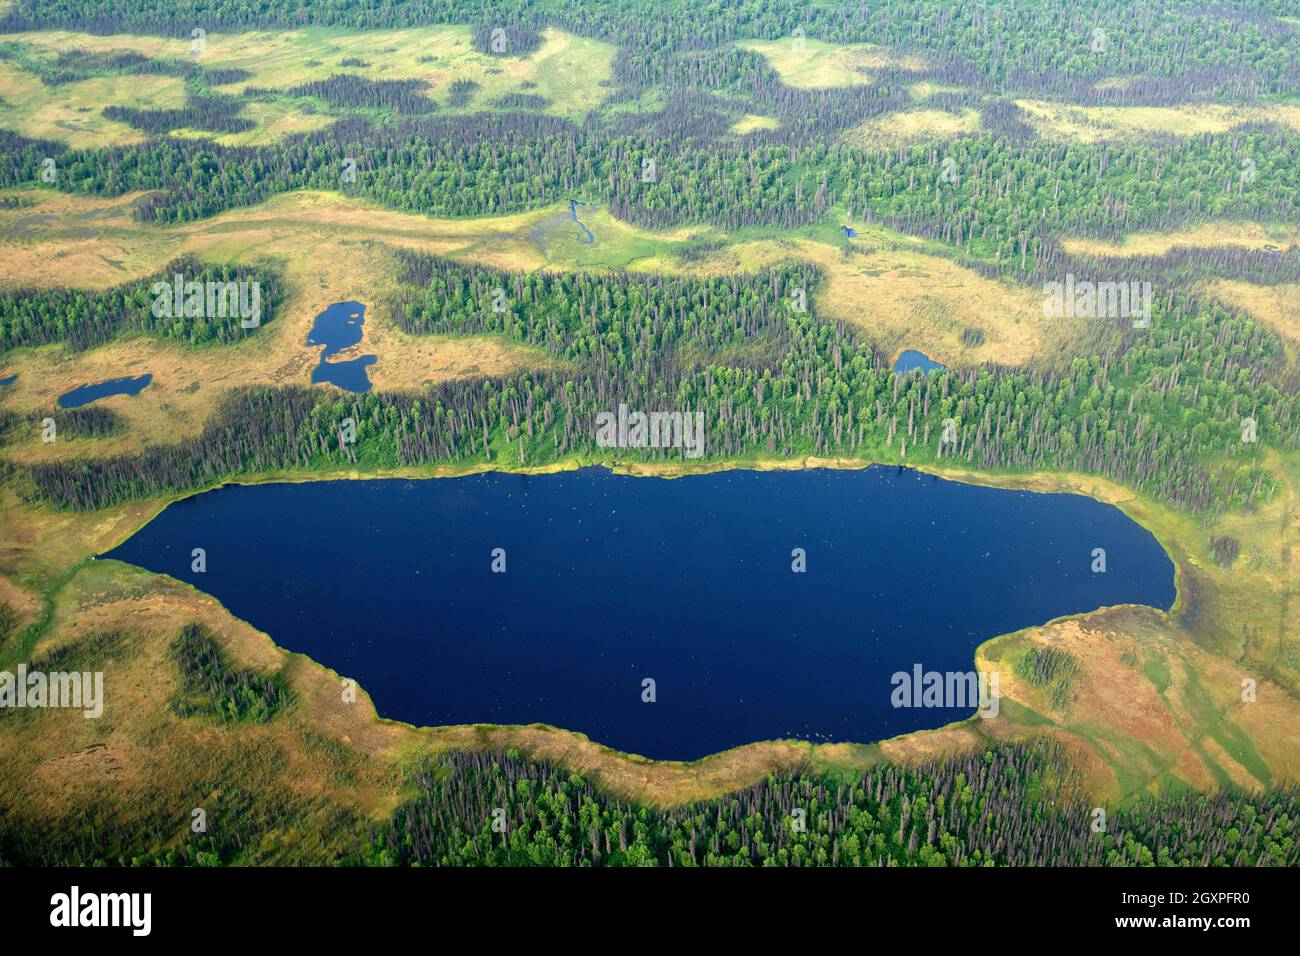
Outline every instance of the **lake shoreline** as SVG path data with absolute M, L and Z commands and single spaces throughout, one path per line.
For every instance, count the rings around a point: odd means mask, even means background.
M 1125 517 L 1150 534 L 1173 568 L 1175 610 L 1180 599 L 1178 560 L 1154 529 L 1122 506 L 1138 497 L 1105 479 L 1050 474 L 990 475 L 958 469 L 893 465 L 860 459 L 806 457 L 795 459 L 658 463 L 593 461 L 584 459 L 571 459 L 540 466 L 498 467 L 481 463 L 465 466 L 443 465 L 369 472 L 356 469 L 327 472 L 264 473 L 254 476 L 243 476 L 192 492 L 179 493 L 162 502 L 146 520 L 122 533 L 121 539 L 100 553 L 106 554 L 150 524 L 170 504 L 230 485 L 290 484 L 350 480 L 422 480 L 435 477 L 460 477 L 492 473 L 538 475 L 569 472 L 598 466 L 617 476 L 675 478 L 735 471 L 754 472 L 825 470 L 852 471 L 893 467 L 968 485 L 1049 494 L 1078 494 L 1116 507 Z M 644 758 L 626 751 L 627 756 L 655 764 L 690 766 L 729 751 L 783 740 L 813 747 L 874 747 L 916 735 L 935 734 L 971 723 L 969 719 L 938 727 L 924 728 L 872 740 L 812 741 L 795 738 L 774 738 L 743 743 L 690 760 Z M 588 735 L 547 724 L 431 724 L 381 717 L 376 712 L 376 719 L 411 729 L 437 730 L 457 727 L 532 728 L 550 733 L 576 734 L 596 746 L 616 754 L 626 753 L 592 740 Z M 1083 610 L 1031 623 L 1024 627 L 1044 627 L 1054 622 L 1094 614 L 1112 607 L 1141 607 L 1159 614 L 1173 613 L 1151 605 L 1122 603 Z M 250 623 L 279 650 L 311 661 L 315 666 L 329 667 L 302 651 L 291 650 L 276 642 L 273 636 Z M 977 665 L 986 646 L 1007 634 L 996 634 L 972 648 L 972 663 Z M 193 588 L 193 582 L 175 579 Z M 207 592 L 199 592 L 212 599 L 220 601 Z

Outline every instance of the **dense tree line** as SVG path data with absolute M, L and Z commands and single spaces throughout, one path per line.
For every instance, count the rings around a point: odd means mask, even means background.
M 802 264 L 707 279 L 625 274 L 516 274 L 407 253 L 390 313 L 409 334 L 496 335 L 541 351 L 545 369 L 385 394 L 344 395 L 327 388 L 245 388 L 230 393 L 198 437 L 115 457 L 0 465 L 6 480 L 63 508 L 92 509 L 270 470 L 589 460 L 668 461 L 680 450 L 596 447 L 594 417 L 617 407 L 703 412 L 707 458 L 850 455 L 899 464 L 951 462 L 990 471 L 1061 469 L 1100 474 L 1183 508 L 1215 512 L 1268 498 L 1274 488 L 1260 448 L 1300 446 L 1300 386 L 1277 338 L 1240 315 L 1181 291 L 1194 279 L 1226 274 L 1267 285 L 1300 280 L 1295 250 L 1182 249 L 1126 259 L 1068 256 L 1059 243 L 1067 234 L 1105 239 L 1214 219 L 1300 222 L 1300 136 L 1274 123 L 1217 135 L 1064 145 L 1037 140 L 1016 95 L 1116 106 L 1218 101 L 1269 103 L 1300 88 L 1300 60 L 1291 1 L 1097 0 L 1085 10 L 1067 0 L 996 6 L 980 0 L 891 0 L 812 7 L 802 0 L 737 0 L 722 7 L 683 0 L 532 0 L 376 0 L 176 0 L 164 22 L 144 0 L 16 0 L 0 18 L 0 31 L 58 27 L 171 35 L 326 24 L 355 30 L 467 22 L 482 53 L 530 54 L 554 26 L 617 46 L 610 108 L 578 123 L 537 114 L 551 104 L 532 92 L 511 93 L 488 105 L 517 112 L 438 117 L 421 84 L 341 75 L 289 90 L 341 109 L 385 110 L 261 147 L 233 147 L 160 135 L 184 127 L 226 132 L 250 128 L 237 99 L 211 92 L 249 74 L 116 52 L 43 53 L 28 44 L 0 43 L 0 55 L 54 85 L 105 74 L 185 76 L 187 104 L 178 110 L 105 110 L 158 138 L 144 144 L 85 150 L 0 132 L 0 186 L 38 185 L 44 159 L 57 159 L 58 190 L 112 196 L 148 189 L 137 213 L 148 222 L 189 222 L 296 188 L 339 189 L 345 158 L 356 160 L 356 192 L 393 208 L 452 217 L 537 209 L 577 193 L 640 226 L 806 227 L 847 206 L 851 222 L 876 222 L 945 243 L 951 255 L 993 277 L 1158 280 L 1151 330 L 1098 320 L 1068 356 L 1031 369 L 975 368 L 900 376 L 849 327 L 822 321 L 810 310 L 818 271 Z M 400 808 L 365 860 L 409 864 L 682 865 L 1297 864 L 1295 790 L 1146 799 L 1114 815 L 1100 836 L 1062 779 L 1057 752 L 1004 747 L 916 770 L 884 766 L 854 777 L 790 772 L 726 797 L 664 812 L 617 802 L 570 772 L 510 755 L 452 754 L 416 774 L 417 797 Z M 249 752 L 209 768 L 221 830 L 192 838 L 160 807 L 137 808 L 135 818 L 90 795 L 45 835 L 0 801 L 0 858 L 29 863 L 213 864 L 259 860 L 261 838 L 301 827 L 303 802 L 243 783 Z M 200 346 L 241 339 L 239 320 L 153 315 L 152 281 L 261 281 L 264 322 L 280 297 L 273 269 L 213 267 L 182 259 L 151 279 L 100 292 L 26 289 L 0 294 L 0 350 L 60 342 L 82 350 L 134 332 Z M 203 629 L 191 626 L 170 647 L 183 678 L 177 713 L 264 720 L 286 702 L 275 679 L 233 669 Z M 797 29 L 813 40 L 874 43 L 925 62 L 872 69 L 870 85 L 810 90 L 789 87 L 761 55 L 732 45 L 747 38 L 791 39 Z M 982 131 L 944 144 L 870 149 L 837 143 L 838 133 L 913 104 L 909 88 L 921 80 L 949 88 L 925 99 L 926 108 L 981 111 Z M 1058 707 L 1068 704 L 1074 662 L 1046 648 L 1018 662 Z M 56 411 L 60 438 L 113 435 L 123 421 L 103 408 Z M 36 431 L 38 418 L 0 410 L 0 444 Z M 122 653 L 122 635 L 102 635 L 77 648 L 92 661 Z M 730 126 L 746 112 L 775 117 L 779 126 L 737 138 Z M 1227 567 L 1239 556 L 1236 538 L 1215 536 L 1210 551 Z M 451 87 L 451 106 L 468 107 L 478 89 L 462 79 Z M 1258 423 L 1258 444 L 1245 440 L 1245 419 Z M 643 159 L 656 161 L 656 181 L 643 180 Z M 355 441 L 340 440 L 344 419 L 356 425 Z M 354 824 L 336 807 L 329 826 Z
M 492 101 L 492 106 L 508 110 L 519 110 L 542 111 L 546 109 L 551 105 L 551 101 L 541 95 L 530 93 L 514 92 L 502 96 Z
M 895 160 L 882 157 L 868 167 L 848 164 L 853 173 L 838 196 L 852 208 L 865 210 L 887 224 L 971 249 L 982 259 L 1048 269 L 1060 253 L 1052 238 L 1068 234 L 1115 238 L 1140 230 L 1170 230 L 1190 222 L 1219 219 L 1249 219 L 1266 222 L 1294 220 L 1300 210 L 1300 173 L 1285 157 L 1296 149 L 1293 133 L 1240 131 L 1232 137 L 1200 137 L 1164 146 L 1059 145 L 1037 142 L 1011 148 L 976 137 L 955 141 L 943 150 L 917 146 Z M 1242 179 L 1246 159 L 1259 171 L 1253 180 Z M 957 182 L 945 183 L 940 176 L 945 160 Z M 1275 176 L 1281 180 L 1262 183 L 1263 178 Z
M 278 675 L 262 674 L 232 665 L 211 633 L 202 625 L 191 623 L 183 625 L 169 647 L 170 655 L 180 674 L 180 685 L 171 705 L 178 716 L 210 716 L 223 721 L 247 720 L 264 723 L 288 704 L 290 697 L 286 684 Z
M 789 3 L 738 3 L 706 11 L 675 3 L 647 12 L 624 0 L 579 4 L 473 5 L 451 0 L 425 5 L 384 4 L 363 10 L 339 2 L 304 11 L 275 3 L 255 9 L 234 0 L 202 10 L 212 27 L 285 26 L 305 18 L 357 28 L 449 21 L 475 23 L 475 41 L 488 53 L 493 28 L 531 52 L 544 25 L 560 25 L 619 44 L 613 105 L 632 103 L 651 87 L 663 93 L 663 107 L 652 112 L 612 109 L 579 125 L 529 114 L 339 122 L 334 127 L 254 149 L 167 140 L 105 150 L 77 150 L 9 138 L 0 172 L 2 184 L 36 183 L 46 157 L 59 159 L 59 188 L 108 194 L 157 189 L 138 213 L 163 222 L 193 220 L 295 188 L 338 189 L 345 160 L 356 161 L 358 193 L 396 208 L 450 216 L 487 215 L 538 207 L 574 191 L 598 199 L 616 215 L 653 228 L 697 222 L 733 229 L 753 225 L 800 226 L 820 221 L 837 204 L 859 217 L 939 240 L 993 268 L 1033 275 L 1072 266 L 1056 241 L 1065 234 L 1107 238 L 1213 218 L 1287 220 L 1299 217 L 1300 172 L 1293 161 L 1300 137 L 1282 126 L 1243 128 L 1228 134 L 1151 143 L 1052 144 L 1035 140 L 1021 110 L 1007 95 L 1014 75 L 1033 93 L 1068 93 L 1073 102 L 1166 102 L 1175 90 L 1180 102 L 1225 83 L 1237 98 L 1297 86 L 1295 31 L 1276 21 L 1279 3 L 1268 0 L 1208 11 L 1179 0 L 1128 7 L 1106 0 L 1088 22 L 1062 32 L 1057 18 L 1069 5 L 1057 0 L 1009 15 L 976 3 L 890 0 L 855 9 L 828 10 Z M 822 89 L 789 88 L 760 55 L 730 44 L 755 35 L 790 38 L 795 28 L 839 42 L 863 41 L 926 55 L 940 65 L 875 68 L 868 86 Z M 956 86 L 928 97 L 926 108 L 981 110 L 984 131 L 944 145 L 872 150 L 834 143 L 835 134 L 863 121 L 911 106 L 908 86 L 921 79 Z M 322 97 L 337 108 L 383 108 L 401 114 L 433 112 L 418 83 L 337 76 L 289 92 Z M 156 133 L 185 124 L 219 130 L 243 123 L 233 102 L 199 88 L 183 110 L 113 113 Z M 102 14 L 94 0 L 68 0 L 55 11 L 17 6 L 8 16 L 16 23 L 43 16 L 53 23 L 97 28 Z M 773 114 L 779 126 L 739 139 L 729 131 L 737 114 Z M 492 105 L 533 112 L 547 105 L 533 94 L 516 92 Z M 1117 85 L 1096 82 L 1140 68 L 1146 78 Z M 1091 49 L 1093 30 L 1110 26 L 1105 52 Z M 453 106 L 473 94 L 464 80 L 452 85 Z M 657 182 L 643 181 L 642 160 L 657 162 Z M 114 15 L 142 17 L 131 5 Z
M 62 408 L 25 414 L 8 409 L 0 409 L 0 448 L 26 440 L 39 441 L 43 431 L 45 418 L 52 418 L 55 424 L 55 433 L 60 440 L 90 439 L 122 434 L 126 429 L 126 419 L 111 409 L 100 406 L 89 405 L 75 408 Z
M 439 106 L 424 94 L 426 84 L 418 80 L 374 80 L 354 74 L 338 74 L 323 80 L 311 81 L 288 90 L 286 95 L 319 97 L 334 109 L 384 109 L 399 114 L 422 114 L 435 112 Z M 247 92 L 254 95 L 264 92 L 250 88 Z
M 238 83 L 250 79 L 252 74 L 245 70 L 238 68 L 214 68 L 202 67 L 198 69 L 197 77 L 202 84 L 209 87 Z
M 680 808 L 658 809 L 625 803 L 607 795 L 579 775 L 549 763 L 529 761 L 515 753 L 449 752 L 414 775 L 418 795 L 398 808 L 389 827 L 377 837 L 370 862 L 433 866 L 1290 866 L 1300 863 L 1300 793 L 1289 787 L 1262 796 L 1231 789 L 1214 794 L 1142 799 L 1110 814 L 1103 833 L 1093 832 L 1092 807 L 1080 798 L 1055 744 L 1001 745 L 913 769 L 886 764 L 853 776 L 784 771 L 741 791 Z
M 408 27 L 439 23 L 473 23 L 477 49 L 490 53 L 493 29 L 505 30 L 510 55 L 534 51 L 541 27 L 554 26 L 615 44 L 625 56 L 638 56 L 645 83 L 661 82 L 660 63 L 683 51 L 721 48 L 738 40 L 791 38 L 798 29 L 810 38 L 840 43 L 872 43 L 926 56 L 930 74 L 941 82 L 986 89 L 1046 93 L 1079 101 L 1130 103 L 1217 96 L 1245 97 L 1290 91 L 1300 86 L 1295 31 L 1279 18 L 1295 14 L 1288 0 L 1246 0 L 1232 4 L 1205 5 L 1191 0 L 1097 0 L 1084 11 L 1068 0 L 1055 0 L 990 8 L 983 0 L 873 0 L 868 4 L 811 6 L 800 0 L 744 0 L 721 6 L 674 0 L 649 6 L 634 0 L 537 0 L 523 7 L 511 0 L 432 0 L 418 4 L 387 0 L 361 5 L 349 0 L 320 0 L 307 7 L 293 0 L 177 0 L 165 22 L 145 0 L 61 0 L 58 4 L 19 0 L 0 20 L 4 32 L 64 27 L 103 33 L 129 31 L 188 37 L 190 28 L 201 24 L 208 32 L 328 25 L 357 29 Z M 1136 83 L 1098 84 L 1111 76 L 1142 77 Z
M 124 334 L 139 333 L 194 346 L 229 344 L 257 332 L 257 328 L 244 328 L 239 311 L 228 311 L 224 317 L 210 311 L 205 293 L 201 310 L 171 308 L 158 315 L 156 282 L 173 288 L 177 274 L 186 282 L 211 283 L 259 283 L 260 324 L 272 320 L 283 296 L 277 272 L 268 266 L 232 266 L 204 263 L 190 256 L 174 260 L 153 276 L 98 291 L 52 288 L 20 289 L 0 292 L 0 353 L 12 348 L 62 343 L 77 351 L 96 347 Z M 174 294 L 164 293 L 174 307 Z
M 126 431 L 126 421 L 121 414 L 109 408 L 85 406 L 73 408 L 58 408 L 45 415 L 30 415 L 28 421 L 31 436 L 40 434 L 41 422 L 37 420 L 49 417 L 54 420 L 58 436 L 63 439 L 96 438 L 121 434 Z
M 184 106 L 175 108 L 145 109 L 114 106 L 105 107 L 101 112 L 106 119 L 122 122 L 155 136 L 181 129 L 188 129 L 222 133 L 238 133 L 253 129 L 253 122 L 238 115 L 243 107 L 242 102 L 234 97 L 209 93 L 201 94 L 189 93 Z
M 1066 233 L 1104 237 L 1209 218 L 1296 218 L 1295 132 L 1276 127 L 1156 145 L 1111 143 L 1065 146 L 1034 141 L 1021 109 L 1002 95 L 1009 79 L 987 69 L 1003 56 L 1068 78 L 1073 101 L 1160 100 L 1134 90 L 1151 83 L 1173 83 L 1185 101 L 1192 76 L 1251 65 L 1256 90 L 1263 62 L 1295 79 L 1294 32 L 1273 20 L 1273 5 L 1207 12 L 1181 2 L 1149 4 L 1139 16 L 1144 43 L 1160 42 L 1199 62 L 1178 68 L 1168 58 L 1144 80 L 1098 87 L 1096 80 L 1125 71 L 1152 52 L 1124 41 L 1134 16 L 1100 9 L 1094 21 L 1126 24 L 1104 57 L 1064 35 L 1050 15 L 1024 10 L 1009 33 L 1004 13 L 965 3 L 940 9 L 927 0 L 887 0 L 870 8 L 837 11 L 743 3 L 705 14 L 671 7 L 650 15 L 621 2 L 584 4 L 580 16 L 566 5 L 538 3 L 522 13 L 491 7 L 473 10 L 450 0 L 419 12 L 399 4 L 363 11 L 328 5 L 315 12 L 321 22 L 348 21 L 348 26 L 408 25 L 411 17 L 476 23 L 476 42 L 488 43 L 493 22 L 531 49 L 539 24 L 577 26 L 620 45 L 615 102 L 631 102 L 652 86 L 668 90 L 664 108 L 652 113 L 616 110 L 587 124 L 539 124 L 535 118 L 466 117 L 451 121 L 344 125 L 253 150 L 174 141 L 85 152 L 16 141 L 0 183 L 37 182 L 44 158 L 59 158 L 61 188 L 116 194 L 128 189 L 162 189 L 140 211 L 165 222 L 199 218 L 294 188 L 338 188 L 343 161 L 356 160 L 361 194 L 399 208 L 460 217 L 535 208 L 570 190 L 600 197 L 616 215 L 652 227 L 704 221 L 730 229 L 748 225 L 798 226 L 818 221 L 836 203 L 857 215 L 943 241 L 987 261 L 1031 271 L 1053 268 L 1061 259 L 1054 238 Z M 788 36 L 797 26 L 813 38 L 819 22 L 836 43 L 862 39 L 916 52 L 962 35 L 965 50 L 997 49 L 976 80 L 945 59 L 943 70 L 883 67 L 868 86 L 809 90 L 788 87 L 759 54 L 729 46 L 737 37 Z M 871 151 L 831 143 L 834 134 L 867 119 L 909 107 L 908 85 L 922 78 L 964 87 L 930 96 L 927 108 L 979 108 L 986 133 L 935 147 Z M 321 96 L 338 108 L 386 108 L 400 114 L 433 112 L 418 83 L 337 76 L 290 92 Z M 226 132 L 249 128 L 235 101 L 199 88 L 181 110 L 112 110 L 110 115 L 157 134 L 184 126 Z M 302 13 L 275 6 L 255 13 L 232 1 L 203 14 L 230 26 L 281 25 Z M 736 114 L 774 113 L 779 125 L 738 141 L 729 131 Z M 43 14 L 92 26 L 94 3 Z M 497 108 L 536 110 L 546 105 L 529 94 L 511 94 Z M 660 181 L 646 184 L 639 173 L 644 159 L 658 163 Z M 1236 43 L 1251 47 L 1249 57 L 1222 55 Z M 1193 51 L 1188 37 L 1203 34 L 1205 42 Z M 10 19 L 37 15 L 19 6 Z
M 23 808 L 0 802 L 0 855 L 18 865 L 206 866 L 282 860 L 289 845 L 309 846 L 305 861 L 381 865 L 465 866 L 1294 866 L 1300 863 L 1300 794 L 1291 786 L 1260 794 L 1230 788 L 1211 794 L 1147 795 L 1108 813 L 1103 832 L 1094 832 L 1092 811 L 1057 745 L 1038 743 L 1003 745 L 910 768 L 885 763 L 861 773 L 796 770 L 773 774 L 752 787 L 684 806 L 660 808 L 619 801 L 571 770 L 511 753 L 449 751 L 415 768 L 409 783 L 415 793 L 367 835 L 349 813 L 297 797 L 289 789 L 257 786 L 221 756 L 199 784 L 209 820 L 221 824 L 195 835 L 173 807 L 152 802 L 125 809 L 89 793 L 47 834 L 28 825 Z M 237 753 L 234 760 L 273 761 L 279 752 L 262 744 Z M 317 839 L 285 839 L 309 827 Z
M 454 108 L 462 108 L 466 106 L 481 87 L 476 81 L 464 78 L 453 80 L 448 90 L 448 105 Z
M 331 127 L 266 147 L 226 147 L 203 141 L 167 139 L 101 150 L 75 150 L 12 138 L 0 161 L 0 185 L 38 184 L 44 159 L 53 154 L 59 166 L 58 188 L 109 195 L 159 189 L 136 209 L 147 220 L 171 222 L 199 219 L 294 188 L 339 189 L 345 159 L 356 160 L 356 191 L 393 208 L 445 216 L 491 215 L 537 208 L 576 192 L 599 202 L 620 218 L 653 228 L 704 222 L 730 230 L 759 225 L 798 227 L 822 221 L 834 206 L 845 206 L 854 222 L 873 221 L 943 242 L 973 260 L 1022 274 L 1041 274 L 1067 263 L 1058 239 L 1066 235 L 1113 239 L 1137 230 L 1164 230 L 1207 219 L 1271 221 L 1300 219 L 1300 169 L 1292 160 L 1300 140 L 1293 131 L 1263 130 L 1189 139 L 1163 145 L 1106 143 L 1063 145 L 984 134 L 937 146 L 904 147 L 872 153 L 849 145 L 765 146 L 731 140 L 654 139 L 531 113 L 484 113 L 378 122 L 359 117 L 341 119 Z M 383 83 L 356 79 L 357 103 L 394 105 L 417 93 L 370 94 Z M 655 161 L 656 181 L 646 182 L 641 172 L 646 160 Z M 351 87 L 354 78 L 335 78 L 322 83 Z M 730 122 L 717 112 L 714 126 Z
M 408 288 L 388 305 L 397 322 L 412 334 L 501 335 L 544 351 L 553 367 L 495 378 L 445 382 L 415 392 L 348 394 L 304 388 L 250 388 L 231 393 L 199 437 L 132 456 L 36 464 L 30 474 L 41 494 L 63 507 L 87 509 L 206 485 L 235 475 L 268 470 L 332 468 L 357 463 L 373 468 L 449 463 L 539 464 L 575 456 L 588 460 L 669 460 L 681 449 L 597 447 L 595 418 L 625 402 L 631 409 L 703 412 L 707 458 L 853 456 L 898 463 L 956 462 L 988 471 L 1057 469 L 1101 474 L 1181 507 L 1214 511 L 1270 497 L 1274 479 L 1261 463 L 1261 447 L 1300 445 L 1300 399 L 1272 381 L 1285 358 L 1276 339 L 1230 313 L 1178 299 L 1154 302 L 1152 329 L 1137 332 L 1102 322 L 1097 353 L 1045 369 L 982 368 L 900 376 L 850 329 L 796 308 L 798 289 L 811 295 L 819 276 L 810 265 L 787 265 L 758 273 L 701 279 L 657 275 L 512 273 L 406 252 L 403 279 Z M 340 444 L 340 423 L 350 417 L 356 425 L 355 442 Z M 1253 419 L 1257 443 L 1243 438 L 1242 418 Z
M 528 57 L 540 48 L 543 38 L 539 31 L 522 25 L 517 13 L 487 23 L 483 22 L 476 24 L 472 40 L 473 48 L 484 54 L 517 57 Z M 455 22 L 462 23 L 468 19 L 473 23 L 474 11 L 467 5 L 460 10 Z M 440 21 L 427 20 L 431 23 Z

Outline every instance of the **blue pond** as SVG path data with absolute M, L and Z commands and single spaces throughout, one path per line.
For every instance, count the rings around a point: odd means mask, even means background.
M 324 345 L 320 362 L 312 374 L 312 383 L 328 382 L 349 391 L 364 392 L 372 388 L 365 368 L 377 361 L 374 355 L 366 355 L 340 362 L 327 362 L 329 357 L 358 344 L 362 339 L 365 310 L 363 303 L 348 301 L 333 304 L 317 316 L 307 340 L 308 345 Z
M 915 369 L 920 369 L 924 374 L 934 370 L 941 370 L 947 366 L 932 360 L 922 352 L 909 349 L 902 352 L 894 364 L 893 371 L 901 374 L 905 374 Z
M 122 394 L 134 396 L 141 392 L 150 382 L 152 378 L 151 373 L 136 377 L 126 377 L 75 388 L 59 396 L 58 401 L 59 406 L 65 408 L 79 407 L 105 397 Z
M 336 362 L 322 362 L 312 371 L 312 383 L 328 382 L 346 390 L 354 392 L 367 392 L 372 386 L 365 369 L 376 361 L 376 357 L 371 354 L 351 360 Z
M 423 725 L 542 722 L 577 731 L 618 749 L 662 759 L 692 759 L 751 741 L 787 737 L 867 742 L 968 717 L 974 708 L 894 708 L 894 672 L 970 672 L 976 646 L 992 636 L 1075 612 L 1132 601 L 1167 608 L 1174 599 L 1173 566 L 1153 536 L 1112 507 L 1082 496 L 1036 494 L 963 485 L 906 470 L 876 467 L 863 471 L 729 472 L 667 480 L 616 476 L 599 468 L 537 477 L 493 473 L 452 479 L 348 481 L 227 487 L 176 503 L 108 556 L 191 582 L 284 645 L 353 678 L 371 694 L 381 715 Z M 1092 549 L 1106 549 L 1108 572 L 1092 574 Z M 194 547 L 206 549 L 207 573 L 190 571 Z M 806 551 L 806 573 L 791 571 L 794 548 Z M 506 573 L 490 570 L 496 548 L 506 551 Z M 656 681 L 654 703 L 641 700 L 644 678 Z
M 18 378 L 18 373 L 14 373 L 6 377 L 0 378 L 0 387 L 6 386 L 13 383 Z
M 579 241 L 585 244 L 589 244 L 595 242 L 595 236 L 586 224 L 582 223 L 578 216 L 578 206 L 592 206 L 593 204 L 570 199 L 571 213 L 573 221 L 578 224 L 585 234 L 585 238 L 581 238 Z

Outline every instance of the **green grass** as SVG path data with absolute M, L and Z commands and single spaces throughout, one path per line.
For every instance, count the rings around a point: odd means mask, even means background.
M 582 242 L 586 235 L 579 224 L 574 222 L 566 204 L 562 210 L 537 222 L 529 232 L 528 238 L 548 262 L 581 271 L 624 270 L 640 260 L 654 258 L 681 246 L 686 241 L 671 239 L 631 227 L 617 220 L 599 205 L 578 207 L 578 219 L 590 229 L 595 238 L 593 242 Z
M 1186 704 L 1193 712 L 1198 726 L 1204 728 L 1204 732 L 1244 767 L 1265 787 L 1272 786 L 1273 778 L 1266 763 L 1255 748 L 1248 735 L 1238 726 L 1229 719 L 1223 708 L 1216 704 L 1201 684 L 1199 674 L 1188 666 L 1186 683 L 1181 689 Z
M 1145 660 L 1142 667 L 1142 672 L 1162 695 L 1172 683 L 1172 676 L 1167 662 L 1163 657 L 1152 655 Z

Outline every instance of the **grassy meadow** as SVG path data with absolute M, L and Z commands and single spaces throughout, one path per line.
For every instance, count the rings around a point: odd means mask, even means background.
M 1156 134 L 1188 137 L 1208 133 L 1222 133 L 1246 124 L 1272 122 L 1300 130 L 1300 107 L 1281 105 L 1250 107 L 1236 105 L 1204 104 L 1163 107 L 1140 106 L 1128 107 L 1088 106 L 1023 99 L 1015 101 L 1028 116 L 1030 123 L 1042 137 L 1088 143 L 1109 139 L 1140 138 Z

